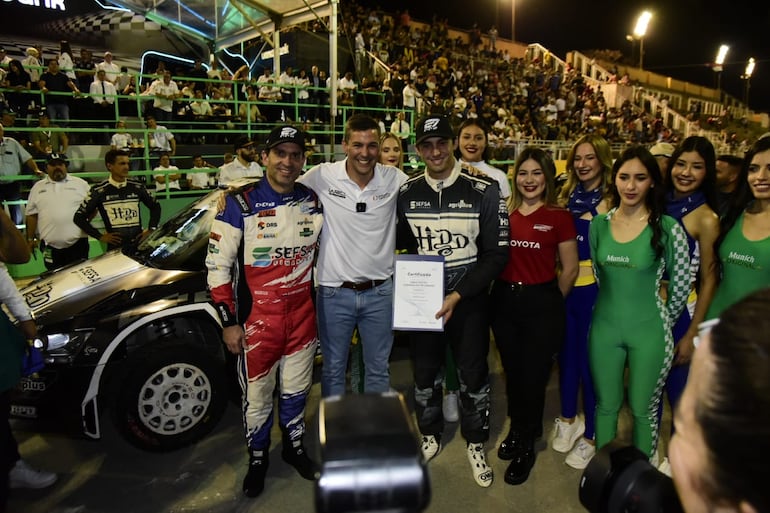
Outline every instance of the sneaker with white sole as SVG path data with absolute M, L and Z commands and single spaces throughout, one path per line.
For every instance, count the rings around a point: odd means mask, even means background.
M 10 471 L 9 476 L 9 486 L 13 489 L 23 488 L 36 489 L 40 489 L 48 487 L 54 484 L 57 479 L 57 474 L 32 468 L 28 463 L 23 460 L 18 460 L 14 466 Z
M 467 443 L 467 454 L 468 460 L 471 465 L 474 478 L 477 484 L 482 487 L 490 487 L 493 481 L 493 469 L 487 465 L 483 443 Z
M 584 437 L 578 442 L 568 454 L 565 460 L 566 464 L 573 468 L 581 470 L 586 468 L 586 467 L 597 451 L 594 445 L 588 442 Z
M 657 467 L 660 472 L 668 476 L 668 477 L 672 477 L 671 464 L 670 466 L 669 458 L 664 456 L 663 460 L 658 467 Z
M 444 420 L 447 422 L 452 423 L 459 421 L 459 399 L 456 391 L 447 391 L 447 392 L 443 399 L 442 408 Z
M 432 459 L 440 452 L 441 448 L 441 444 L 440 440 L 437 436 L 431 435 L 423 435 L 421 445 L 421 449 L 424 459 L 426 463 Z
M 556 451 L 562 453 L 567 453 L 572 449 L 578 439 L 582 436 L 585 431 L 585 424 L 581 417 L 576 417 L 572 424 L 563 421 L 561 418 L 556 418 L 554 424 L 554 437 L 552 441 L 552 448 Z

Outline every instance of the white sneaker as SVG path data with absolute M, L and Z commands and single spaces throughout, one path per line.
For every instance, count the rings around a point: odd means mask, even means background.
M 459 421 L 459 406 L 458 402 L 459 400 L 457 392 L 453 391 L 447 391 L 447 392 L 443 399 L 442 409 L 444 418 L 445 421 L 451 423 Z
M 40 489 L 48 487 L 55 483 L 57 479 L 57 474 L 32 468 L 28 463 L 23 460 L 18 460 L 15 465 L 10 471 L 9 476 L 9 486 L 13 489 L 21 488 Z
M 493 472 L 492 468 L 488 466 L 486 461 L 483 443 L 467 443 L 467 456 L 472 468 L 474 478 L 477 484 L 482 487 L 490 487 L 493 481 Z
M 656 468 L 657 468 L 661 465 L 660 454 L 657 448 L 656 449 L 653 454 L 649 459 L 650 463 Z
M 668 476 L 668 477 L 672 477 L 671 465 L 670 464 L 668 457 L 664 457 L 664 458 L 660 465 L 657 467 L 660 472 Z
M 556 451 L 562 453 L 567 453 L 572 449 L 578 439 L 582 436 L 585 431 L 585 424 L 581 417 L 576 417 L 572 424 L 567 423 L 559 418 L 555 418 L 554 437 L 552 441 L 552 448 Z
M 596 450 L 595 445 L 589 443 L 585 438 L 582 438 L 569 453 L 565 460 L 566 464 L 573 468 L 581 470 L 586 468 L 586 467 L 595 454 Z
M 421 449 L 424 459 L 426 463 L 432 459 L 440 452 L 441 448 L 441 444 L 437 437 L 433 435 L 423 435 L 421 445 Z

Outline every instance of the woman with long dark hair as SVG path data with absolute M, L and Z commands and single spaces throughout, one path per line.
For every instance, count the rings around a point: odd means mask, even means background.
M 634 146 L 624 151 L 613 165 L 613 208 L 607 213 L 594 217 L 589 228 L 591 255 L 599 288 L 589 335 L 589 356 L 597 399 L 596 416 L 596 444 L 599 449 L 615 438 L 619 413 L 624 397 L 624 371 L 628 363 L 628 399 L 633 418 L 633 444 L 650 457 L 656 451 L 659 430 L 658 409 L 662 387 L 671 365 L 674 349 L 671 328 L 685 306 L 691 283 L 686 235 L 676 220 L 664 214 L 665 187 L 657 161 L 648 150 L 640 146 Z M 664 273 L 668 273 L 667 300 L 663 300 L 659 292 Z
M 689 136 L 676 148 L 669 159 L 669 177 L 666 181 L 666 213 L 680 223 L 687 237 L 690 257 L 690 269 L 693 286 L 686 306 L 673 327 L 674 361 L 664 386 L 673 412 L 685 387 L 689 371 L 689 364 L 694 348 L 693 340 L 697 336 L 699 324 L 704 321 L 715 292 L 718 278 L 714 249 L 714 245 L 719 233 L 719 220 L 715 211 L 717 207 L 716 190 L 716 156 L 714 148 L 709 140 L 700 136 Z M 668 472 L 668 463 L 664 462 L 661 469 Z M 659 411 L 659 420 L 662 416 L 662 402 Z
M 24 68 L 21 61 L 12 58 L 8 65 L 8 72 L 5 78 L 5 87 L 13 90 L 13 92 L 9 92 L 5 94 L 8 105 L 17 115 L 20 119 L 26 119 L 28 110 L 28 105 L 31 98 L 28 93 L 31 88 L 31 78 L 28 72 Z
M 707 315 L 707 319 L 718 317 L 722 311 L 748 294 L 761 288 L 770 286 L 770 135 L 759 139 L 750 149 L 745 156 L 733 202 L 722 222 L 721 235 L 717 242 L 719 259 L 721 266 L 721 279 Z

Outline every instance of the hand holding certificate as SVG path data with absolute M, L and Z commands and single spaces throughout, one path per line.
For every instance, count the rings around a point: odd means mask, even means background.
M 436 318 L 436 313 L 442 309 L 444 298 L 444 258 L 439 256 L 413 255 L 396 255 L 394 278 L 393 311 L 393 329 L 411 331 L 443 331 L 443 317 Z

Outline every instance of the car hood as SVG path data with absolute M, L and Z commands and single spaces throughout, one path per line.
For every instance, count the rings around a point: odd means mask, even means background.
M 201 273 L 190 271 L 166 270 L 150 268 L 118 251 L 114 250 L 92 259 L 66 267 L 44 275 L 25 286 L 20 291 L 28 305 L 38 325 L 57 323 L 89 310 L 110 297 L 120 301 L 121 294 L 129 291 L 150 286 L 165 285 Z

